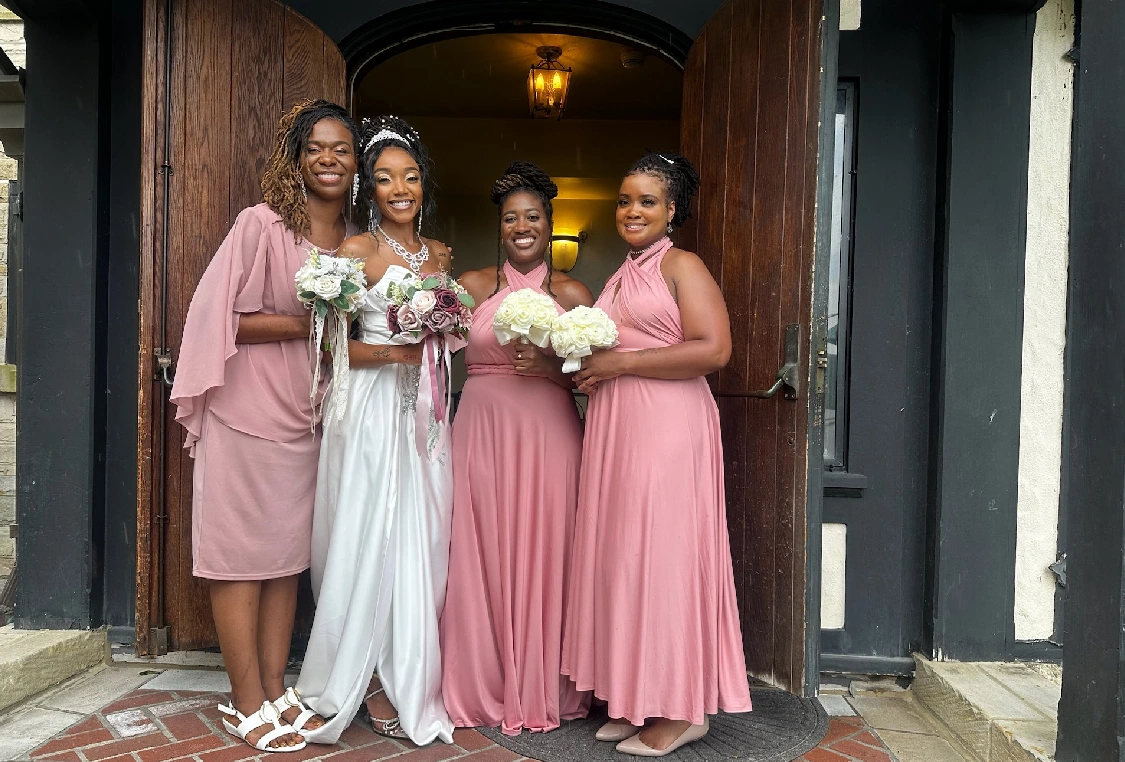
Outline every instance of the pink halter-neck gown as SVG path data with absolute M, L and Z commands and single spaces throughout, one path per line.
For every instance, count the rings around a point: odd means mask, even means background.
M 564 639 L 563 672 L 608 704 L 608 715 L 638 724 L 653 716 L 702 724 L 705 713 L 751 711 L 726 521 L 722 450 L 718 411 L 703 377 L 671 381 L 623 375 L 599 385 L 590 398 L 586 424 L 572 574 Z M 659 268 L 672 242 L 665 241 L 651 256 L 639 261 L 628 259 L 607 283 L 597 303 L 615 321 L 620 334 L 618 352 L 671 346 L 684 341 L 679 311 Z
M 505 262 L 504 271 L 508 285 L 476 308 L 466 353 L 468 376 L 452 429 L 454 497 L 448 591 L 441 626 L 444 702 L 455 726 L 499 726 L 505 734 L 552 730 L 563 720 L 585 716 L 590 696 L 576 692 L 573 683 L 560 673 L 561 639 L 582 444 L 581 425 L 572 394 L 548 379 L 516 375 L 492 328 L 493 315 L 507 294 L 528 287 L 539 291 L 547 271 L 545 263 L 525 276 Z

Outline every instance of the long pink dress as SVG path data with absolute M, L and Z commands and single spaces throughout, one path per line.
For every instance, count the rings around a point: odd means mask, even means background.
M 626 375 L 600 384 L 590 398 L 584 444 L 572 575 L 563 650 L 563 672 L 607 702 L 609 716 L 639 724 L 653 716 L 702 724 L 705 713 L 751 711 L 726 522 L 722 451 L 718 411 L 704 378 L 661 380 Z M 608 282 L 597 303 L 619 326 L 619 352 L 670 346 L 684 341 L 679 311 L 659 267 L 672 243 L 666 242 L 641 263 L 628 259 Z
M 545 263 L 525 276 L 506 263 L 503 269 L 509 285 L 476 308 L 466 353 L 468 377 L 453 426 L 454 503 L 448 591 L 441 626 L 444 703 L 456 726 L 499 726 L 505 734 L 552 730 L 563 720 L 585 716 L 590 696 L 578 693 L 560 671 L 561 638 L 582 444 L 581 425 L 572 394 L 546 378 L 517 376 L 491 328 L 493 316 L 506 294 L 525 288 L 540 290 L 546 271 Z
M 315 420 L 309 393 L 312 379 L 308 343 L 305 339 L 254 344 L 235 344 L 240 315 L 257 312 L 290 315 L 308 314 L 297 298 L 293 277 L 308 255 L 310 244 L 297 242 L 276 213 L 263 203 L 243 210 L 209 264 L 195 292 L 186 319 L 170 401 L 177 406 L 176 420 L 187 429 L 185 445 L 195 459 L 192 496 L 193 574 L 198 577 L 221 580 L 254 580 L 278 578 L 297 574 L 310 566 L 312 518 L 319 440 L 312 430 Z

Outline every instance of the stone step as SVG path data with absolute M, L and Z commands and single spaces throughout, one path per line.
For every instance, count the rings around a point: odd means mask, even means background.
M 16 630 L 11 624 L 0 628 L 0 710 L 56 685 L 81 672 L 107 659 L 106 630 L 87 631 L 75 630 Z
M 911 689 L 915 696 L 979 762 L 1053 762 L 1057 729 L 1057 710 L 1061 689 L 1060 684 L 1026 665 L 1017 663 L 978 663 L 934 662 L 916 654 L 916 673 Z

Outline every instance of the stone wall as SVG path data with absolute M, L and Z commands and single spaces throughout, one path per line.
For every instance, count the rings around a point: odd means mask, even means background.
M 10 537 L 9 527 L 15 523 L 15 500 L 16 396 L 13 388 L 11 392 L 0 392 L 0 577 L 6 577 L 14 561 L 16 542 Z M 17 162 L 0 152 L 0 353 L 6 346 L 8 295 L 7 289 L 8 243 L 7 221 L 9 210 L 8 181 L 17 177 Z M 0 46 L 16 66 L 23 67 L 27 58 L 22 21 L 9 11 L 0 8 Z

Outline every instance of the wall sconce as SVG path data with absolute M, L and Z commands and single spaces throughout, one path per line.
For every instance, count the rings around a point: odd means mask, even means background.
M 572 70 L 560 64 L 558 60 L 562 52 L 559 47 L 549 46 L 542 46 L 535 51 L 542 60 L 531 67 L 527 83 L 528 90 L 529 106 L 532 117 L 560 119 L 566 104 Z
M 587 232 L 580 232 L 576 234 L 556 234 L 551 236 L 552 248 L 551 265 L 554 270 L 568 272 L 575 266 L 579 253 L 580 246 L 587 241 Z

